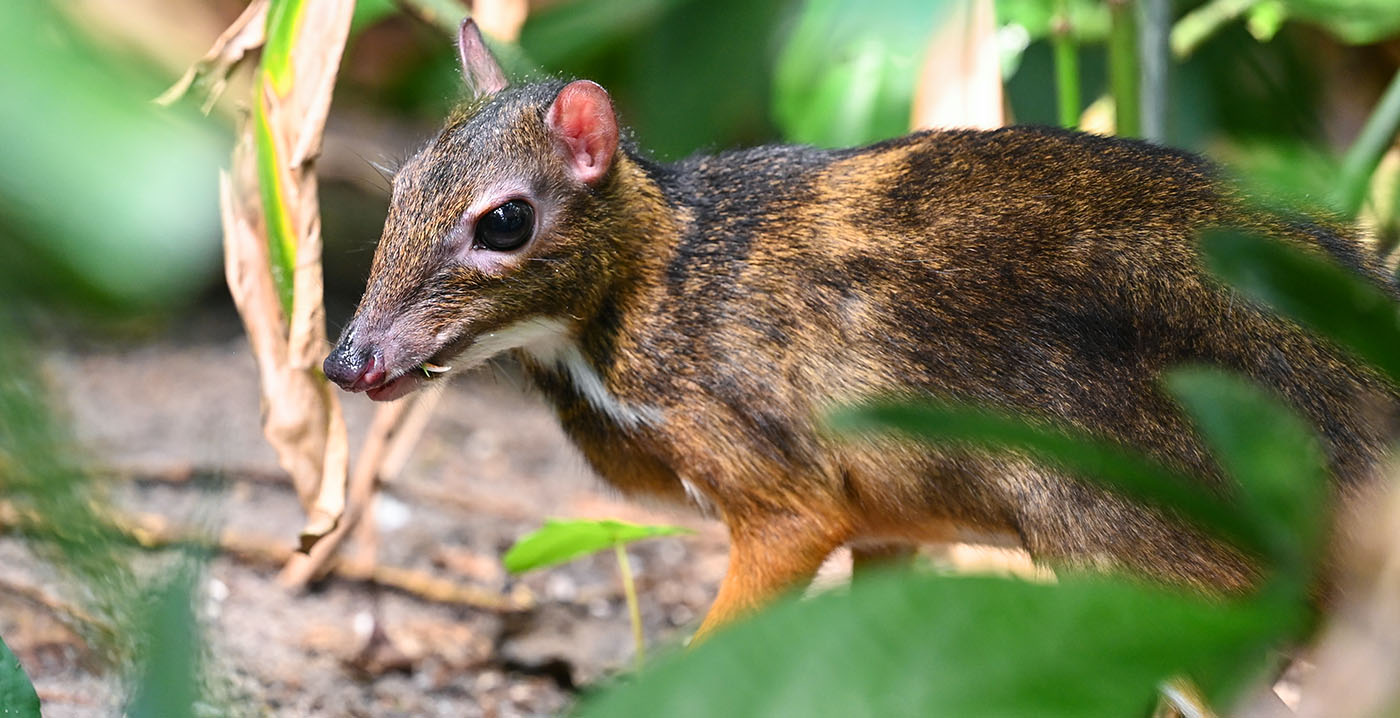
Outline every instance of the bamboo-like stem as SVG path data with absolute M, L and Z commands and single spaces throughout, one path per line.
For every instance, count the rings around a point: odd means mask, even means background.
M 1397 72 L 1351 148 L 1347 151 L 1342 165 L 1338 190 L 1334 199 L 1338 208 L 1350 217 L 1355 217 L 1359 212 L 1366 198 L 1371 180 L 1383 156 L 1393 143 L 1400 129 L 1400 72 Z
M 1108 0 L 1111 22 L 1108 48 L 1110 86 L 1115 108 L 1115 131 L 1118 136 L 1137 137 L 1141 134 L 1140 104 L 1140 82 L 1137 47 L 1136 14 L 1133 0 Z
M 1142 135 L 1145 139 L 1158 143 L 1167 141 L 1167 118 L 1170 58 L 1169 52 L 1170 0 L 1139 0 L 1139 46 L 1142 90 L 1140 95 Z
M 643 626 L 640 613 L 639 603 L 629 559 L 622 543 L 615 543 L 614 547 L 629 613 L 635 645 L 635 664 L 638 669 L 645 663 L 645 647 Z
M 1069 11 L 1068 0 L 1057 0 L 1055 17 L 1052 22 L 1052 44 L 1053 48 L 1059 122 L 1062 127 L 1075 130 L 1078 126 L 1081 106 L 1081 92 L 1079 74 L 1079 60 L 1077 44 L 1073 35 Z

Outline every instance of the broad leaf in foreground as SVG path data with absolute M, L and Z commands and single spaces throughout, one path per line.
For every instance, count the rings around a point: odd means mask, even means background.
M 35 690 L 17 659 L 4 643 L 0 639 L 0 715 L 18 718 L 40 718 L 40 702 Z
M 1231 232 L 1215 232 L 1203 236 L 1201 245 L 1206 263 L 1213 272 L 1243 293 L 1349 349 L 1400 384 L 1400 312 L 1395 301 L 1383 290 L 1324 258 L 1272 239 Z
M 935 577 L 895 574 L 855 583 L 847 593 L 827 593 L 807 601 L 782 603 L 688 651 L 662 660 L 636 678 L 584 702 L 581 716 L 662 716 L 681 718 L 729 715 L 803 718 L 1036 716 L 1042 718 L 1083 718 L 1146 715 L 1161 680 L 1185 674 L 1217 699 L 1228 696 L 1263 666 L 1270 647 L 1294 620 L 1276 604 L 1218 603 L 1109 578 L 1063 577 L 1059 585 L 1039 585 L 1004 579 Z

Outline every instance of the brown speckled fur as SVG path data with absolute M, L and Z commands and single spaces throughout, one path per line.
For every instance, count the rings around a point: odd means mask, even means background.
M 1040 559 L 1084 565 L 1124 565 L 1156 577 L 1226 590 L 1247 586 L 1255 574 L 1247 560 L 1162 515 L 1015 458 L 835 441 L 813 421 L 825 407 L 871 395 L 913 392 L 1012 409 L 1111 437 L 1214 482 L 1219 472 L 1158 383 L 1162 370 L 1188 362 L 1240 370 L 1282 394 L 1321 430 L 1341 495 L 1354 495 L 1366 484 L 1395 425 L 1396 397 L 1374 378 L 1319 341 L 1219 287 L 1200 270 L 1194 238 L 1203 227 L 1238 226 L 1314 247 L 1381 283 L 1380 267 L 1345 231 L 1325 223 L 1253 212 L 1224 189 L 1211 166 L 1192 155 L 1139 142 L 1037 128 L 920 133 L 859 149 L 825 151 L 800 147 L 763 147 L 659 165 L 624 145 L 596 187 L 569 181 L 543 116 L 563 82 L 516 86 L 455 112 L 440 136 L 402 169 L 363 303 L 343 342 L 371 341 L 376 331 L 438 333 L 451 319 L 471 328 L 452 345 L 458 351 L 479 334 L 530 316 L 567 317 L 583 355 L 618 401 L 659 410 L 659 421 L 624 427 L 581 397 L 570 375 L 522 356 L 527 373 L 557 411 L 563 426 L 601 476 L 625 493 L 686 501 L 682 479 L 698 490 L 732 531 L 731 568 L 704 631 L 812 573 L 833 547 L 858 539 L 940 539 L 964 530 L 1013 532 Z M 561 211 L 553 230 L 528 247 L 529 260 L 499 278 L 463 270 L 446 259 L 441 241 L 484 182 L 518 176 Z

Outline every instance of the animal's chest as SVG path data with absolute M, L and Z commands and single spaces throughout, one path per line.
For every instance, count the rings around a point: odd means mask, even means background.
M 612 392 L 604 381 L 586 365 L 572 368 L 563 363 L 550 366 L 527 365 L 528 374 L 556 413 L 565 432 L 599 476 L 625 494 L 652 497 L 675 503 L 695 505 L 694 492 L 687 489 L 674 467 L 676 450 L 666 439 L 664 412 L 652 405 L 625 401 Z

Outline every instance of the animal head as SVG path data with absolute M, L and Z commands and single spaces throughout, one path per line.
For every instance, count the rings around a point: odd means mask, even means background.
M 598 279 L 607 275 L 611 254 L 604 206 L 614 184 L 613 172 L 620 136 L 610 97 L 603 88 L 589 81 L 535 83 L 510 87 L 471 19 L 461 25 L 458 50 L 471 97 L 452 113 L 441 132 L 395 174 L 390 208 L 361 303 L 324 364 L 325 375 L 348 391 L 367 391 L 374 400 L 391 400 L 411 391 L 423 381 L 482 362 L 503 351 L 559 341 L 570 329 L 567 319 L 602 291 Z

